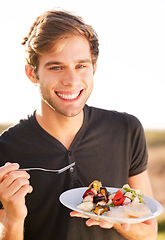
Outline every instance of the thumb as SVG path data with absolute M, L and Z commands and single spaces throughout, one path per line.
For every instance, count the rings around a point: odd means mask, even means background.
M 6 162 L 5 165 L 5 166 L 9 166 L 11 163 L 10 162 Z

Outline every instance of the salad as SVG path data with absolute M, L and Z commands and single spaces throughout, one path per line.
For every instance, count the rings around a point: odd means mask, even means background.
M 108 192 L 108 190 L 104 187 L 102 185 L 101 181 L 95 180 L 89 185 L 89 186 L 82 196 L 83 200 L 77 207 L 80 210 L 89 212 L 92 211 L 96 214 L 101 216 L 104 212 L 108 212 L 115 208 L 122 207 L 123 212 L 129 217 L 139 217 L 150 214 L 151 213 L 149 208 L 143 198 L 144 194 L 139 190 L 135 190 L 130 188 L 131 187 L 127 184 L 125 185 L 120 189 L 115 192 Z

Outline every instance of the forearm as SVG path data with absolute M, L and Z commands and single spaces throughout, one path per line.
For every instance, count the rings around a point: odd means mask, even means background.
M 24 230 L 24 220 L 21 220 L 17 221 L 13 219 L 10 219 L 5 216 L 5 213 L 3 213 L 1 217 L 0 226 L 0 240 L 23 240 Z
M 129 230 L 127 231 L 126 232 L 120 224 L 114 224 L 114 228 L 123 236 L 127 239 L 130 240 L 142 240 L 140 239 L 147 240 L 156 240 L 157 236 L 157 223 L 156 219 L 151 219 L 153 220 L 148 220 L 148 223 L 131 224 Z
M 24 221 L 27 215 L 27 208 L 25 202 L 25 196 L 29 193 L 31 193 L 33 189 L 30 185 L 29 180 L 30 176 L 27 172 L 23 171 L 16 171 L 19 169 L 19 165 L 16 163 L 10 164 L 12 163 L 6 163 L 5 165 L 0 168 L 0 200 L 3 206 L 3 210 L 0 211 L 0 219 L 2 231 L 1 232 L 0 240 L 23 240 L 24 230 Z

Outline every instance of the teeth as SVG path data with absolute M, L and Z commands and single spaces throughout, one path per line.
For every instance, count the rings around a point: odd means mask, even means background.
M 69 95 L 71 94 L 68 95 L 57 93 L 58 96 L 64 99 L 69 100 L 75 99 L 79 96 L 80 92 L 79 93 L 73 94 Z

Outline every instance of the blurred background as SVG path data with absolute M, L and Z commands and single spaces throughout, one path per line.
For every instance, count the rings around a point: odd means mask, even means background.
M 141 122 L 144 128 L 148 145 L 149 157 L 149 173 L 154 193 L 154 197 L 165 207 L 164 180 L 165 182 L 165 113 L 164 109 L 165 95 L 165 6 L 165 0 L 105 0 L 101 1 L 93 0 L 85 0 L 81 1 L 73 0 L 49 0 L 45 1 L 33 0 L 16 0 L 14 1 L 2 1 L 0 4 L 0 24 L 1 28 L 0 49 L 0 107 L 1 111 L 0 120 L 0 132 L 12 125 L 33 112 L 38 106 L 40 102 L 38 90 L 26 77 L 24 71 L 24 53 L 21 44 L 22 39 L 26 36 L 31 25 L 37 16 L 47 10 L 56 9 L 65 9 L 83 17 L 84 21 L 93 26 L 98 34 L 100 43 L 100 52 L 97 71 L 94 77 L 94 87 L 93 92 L 88 102 L 89 105 L 112 110 L 123 111 L 135 115 Z M 165 239 L 165 212 L 159 218 L 159 240 Z

